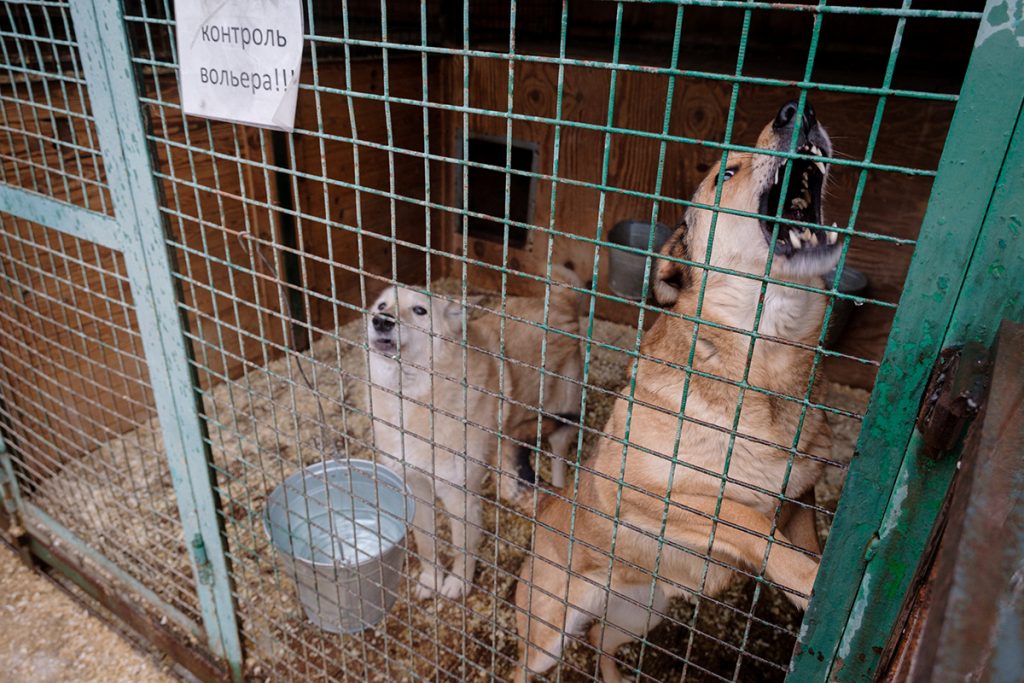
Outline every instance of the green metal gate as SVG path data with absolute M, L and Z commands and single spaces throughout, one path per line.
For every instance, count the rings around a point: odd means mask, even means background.
M 573 16 L 568 0 L 557 6 L 553 50 L 517 43 L 517 31 L 543 4 L 508 3 L 506 37 L 493 41 L 490 9 L 442 1 L 443 40 L 432 40 L 429 3 L 381 2 L 371 23 L 356 2 L 325 12 L 311 0 L 305 4 L 308 40 L 301 103 L 314 113 L 291 135 L 187 118 L 178 109 L 171 1 L 37 0 L 3 4 L 0 100 L 0 217 L 2 221 L 0 391 L 0 484 L 9 537 L 74 580 L 202 677 L 379 680 L 388 677 L 502 677 L 510 669 L 516 631 L 497 530 L 512 512 L 494 507 L 493 561 L 476 588 L 494 598 L 485 615 L 463 610 L 430 616 L 442 603 L 401 604 L 407 632 L 372 632 L 338 648 L 281 622 L 261 600 L 278 600 L 282 579 L 267 551 L 259 516 L 268 489 L 288 474 L 287 448 L 358 448 L 347 421 L 361 419 L 343 384 L 317 356 L 313 342 L 329 337 L 339 359 L 346 343 L 333 331 L 368 308 L 365 265 L 384 249 L 391 281 L 401 281 L 414 252 L 428 284 L 441 255 L 456 263 L 454 295 L 466 297 L 469 268 L 488 269 L 500 286 L 502 313 L 509 281 L 522 275 L 510 250 L 516 231 L 547 236 L 546 273 L 550 277 L 554 239 L 568 237 L 592 256 L 591 295 L 602 278 L 600 254 L 617 247 L 607 239 L 606 204 L 616 194 L 644 201 L 650 223 L 688 203 L 667 186 L 666 148 L 700 146 L 717 161 L 732 151 L 752 151 L 732 138 L 748 88 L 794 89 L 801 107 L 824 92 L 877 98 L 862 158 L 835 158 L 856 177 L 850 219 L 836 229 L 845 243 L 862 237 L 914 252 L 899 303 L 842 294 L 830 283 L 827 321 L 836 301 L 896 310 L 808 610 L 800 626 L 789 681 L 870 680 L 876 673 L 957 468 L 959 444 L 938 458 L 928 456 L 914 421 L 934 363 L 943 349 L 975 342 L 989 347 L 1002 319 L 1024 321 L 1024 117 L 1024 6 L 1009 0 L 990 0 L 982 11 L 913 8 L 910 0 L 889 7 L 682 0 L 671 5 L 671 58 L 658 66 L 630 61 L 624 17 L 643 3 L 610 2 L 610 55 L 573 56 Z M 955 22 L 977 38 L 958 94 L 893 88 L 904 30 L 925 22 Z M 876 85 L 851 85 L 813 77 L 821 30 L 849 14 L 892 20 L 891 49 Z M 876 161 L 876 144 L 888 106 L 899 99 L 956 104 L 936 169 Z M 933 180 L 926 214 L 914 241 L 864 230 L 856 222 L 872 171 Z M 746 52 L 751 26 L 765 16 L 810 17 L 809 49 L 802 79 L 754 76 Z M 739 34 L 735 63 L 719 69 L 684 69 L 687 11 L 735 12 Z M 729 94 L 724 138 L 706 140 L 670 125 L 678 92 L 701 83 L 723 83 Z M 650 74 L 666 87 L 648 129 L 619 123 L 615 88 L 633 74 Z M 622 187 L 609 178 L 613 137 L 657 148 L 654 188 Z M 560 187 L 593 191 L 597 221 L 593 235 L 571 236 L 555 216 Z M 553 165 L 547 170 L 513 168 L 513 138 L 528 124 L 553 130 Z M 596 117 L 572 111 L 566 73 L 590 68 L 608 81 L 607 105 Z M 551 184 L 547 225 L 518 219 L 511 201 L 513 177 Z M 504 107 L 476 103 L 469 61 L 500 63 Z M 471 158 L 472 117 L 489 117 L 502 133 L 503 163 Z M 503 206 L 491 215 L 468 202 L 473 170 L 503 174 Z M 761 590 L 762 575 L 749 607 L 733 673 L 691 670 L 697 679 L 758 680 L 741 667 Z M 563 179 L 585 134 L 601 144 L 596 180 Z M 596 295 L 586 309 L 584 396 L 600 392 L 586 383 L 598 353 L 610 343 L 594 337 Z M 648 306 L 605 293 L 602 300 L 635 308 L 634 334 L 612 346 L 635 359 Z M 498 243 L 470 251 L 471 218 L 488 218 L 500 225 Z M 513 101 L 517 88 L 554 97 L 549 113 L 523 113 Z M 367 51 L 380 56 L 377 87 L 360 82 L 352 67 Z M 547 65 L 557 78 L 541 86 L 514 82 L 521 65 Z M 345 424 L 338 434 L 301 416 L 326 404 Z M 291 429 L 253 407 L 262 391 L 271 397 Z M 324 201 L 314 208 L 298 202 L 300 182 L 321 187 Z M 445 155 L 433 118 L 442 116 L 459 152 Z M 381 126 L 356 110 L 381 104 L 383 141 L 364 134 Z M 401 223 L 413 215 L 425 225 L 424 241 L 411 242 Z M 331 131 L 324 122 L 331 106 L 344 111 L 347 132 Z M 340 234 L 355 235 L 358 255 L 334 253 Z M 325 82 L 330 49 L 340 61 L 340 82 Z M 311 268 L 326 269 L 330 286 L 319 292 L 311 285 Z M 399 90 L 398 71 L 413 73 L 422 91 Z M 450 221 L 460 227 L 449 249 L 437 240 Z M 815 364 L 828 357 L 870 362 L 818 346 Z M 638 658 L 655 657 L 665 648 L 643 639 Z M 690 619 L 685 666 L 695 645 L 697 610 Z M 369 207 L 379 205 L 389 225 L 370 226 Z M 429 96 L 439 82 L 455 94 L 449 102 Z M 355 196 L 354 212 L 340 209 L 342 192 Z M 326 255 L 310 258 L 312 239 L 322 240 Z M 242 421 L 274 428 L 240 434 Z M 413 632 L 424 618 L 437 620 L 430 632 Z M 860 418 L 859 411 L 825 407 L 837 415 Z M 468 624 L 485 624 L 486 643 Z M 111 481 L 118 494 L 96 499 Z M 442 162 L 459 175 L 437 177 Z M 404 191 L 412 175 L 423 190 Z M 297 454 L 299 464 L 325 456 Z

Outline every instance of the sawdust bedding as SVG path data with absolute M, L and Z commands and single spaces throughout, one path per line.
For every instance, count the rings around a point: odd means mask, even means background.
M 411 599 L 418 563 L 411 552 L 400 596 L 386 618 L 374 628 L 352 636 L 326 633 L 306 621 L 290 580 L 280 572 L 260 521 L 266 497 L 285 477 L 302 467 L 332 457 L 372 458 L 370 423 L 366 413 L 366 377 L 363 322 L 357 319 L 318 340 L 301 360 L 289 355 L 204 391 L 213 463 L 217 472 L 249 672 L 257 679 L 315 678 L 325 680 L 507 680 L 517 655 L 513 602 L 516 572 L 529 545 L 531 521 L 525 516 L 495 503 L 493 483 L 485 490 L 484 535 L 474 589 L 461 601 Z M 176 523 L 176 503 L 161 448 L 155 422 L 108 443 L 45 483 L 37 495 L 92 521 L 87 531 L 95 535 L 96 520 L 103 520 L 102 538 L 116 543 L 123 558 L 146 558 L 152 566 L 173 567 L 173 575 L 186 578 L 191 574 Z M 644 680 L 734 680 L 782 680 L 800 616 L 776 590 L 755 591 L 753 581 L 737 581 L 718 604 L 704 599 L 697 609 L 679 599 L 643 648 L 641 668 Z M 618 389 L 628 377 L 628 356 L 594 344 L 589 369 L 586 426 L 601 430 Z M 597 671 L 593 652 L 583 643 L 568 646 L 561 669 L 562 681 L 592 680 Z M 856 420 L 830 415 L 834 433 L 833 456 L 847 462 L 860 425 Z M 633 347 L 636 329 L 599 320 L 594 324 L 594 339 L 626 350 Z M 866 392 L 831 383 L 827 405 L 862 413 L 869 397 Z M 819 505 L 834 510 L 844 471 L 831 467 L 815 492 Z M 146 582 L 166 600 L 195 604 L 183 580 Z M 109 473 L 102 483 L 85 489 L 69 484 L 83 468 Z M 619 651 L 624 668 L 635 667 L 642 654 L 639 642 Z M 458 282 L 435 283 L 435 291 L 457 293 Z M 130 511 L 147 510 L 144 530 Z M 829 520 L 822 514 L 818 525 L 824 538 Z M 446 521 L 439 519 L 442 540 L 446 538 Z M 594 434 L 584 438 L 584 454 Z

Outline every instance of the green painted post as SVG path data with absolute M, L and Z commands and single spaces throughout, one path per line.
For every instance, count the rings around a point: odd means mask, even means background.
M 2 434 L 0 432 L 0 507 L 8 514 L 14 514 L 20 511 L 21 503 L 17 482 L 11 461 L 11 457 Z
M 11 185 L 0 183 L 0 205 L 4 212 L 22 219 L 42 224 L 69 235 L 113 249 L 118 249 L 119 245 L 115 244 L 116 226 L 115 220 L 108 216 L 40 194 Z
M 923 452 L 919 433 L 915 433 L 907 450 L 894 493 L 884 517 L 874 559 L 868 564 L 853 611 L 857 618 L 847 625 L 831 674 L 832 679 L 846 681 L 870 681 L 893 626 L 897 624 L 905 596 L 910 588 L 935 519 L 941 508 L 945 494 L 958 468 L 959 452 L 948 454 L 936 463 Z M 976 342 L 988 347 L 993 343 L 1001 320 L 1024 321 L 1024 196 L 1019 190 L 1024 186 L 1024 124 L 1019 120 L 956 306 L 943 347 Z
M 119 0 L 95 0 L 73 3 L 71 9 L 115 210 L 117 232 L 115 242 L 124 253 L 172 480 L 174 484 L 185 544 L 190 552 L 197 591 L 210 649 L 225 660 L 235 680 L 242 680 L 242 654 L 217 494 L 210 465 L 204 421 L 194 381 L 173 274 L 173 263 L 165 239 L 164 222 L 131 60 L 124 18 Z
M 919 402 L 935 358 L 943 347 L 972 340 L 989 342 L 1002 316 L 1021 316 L 1020 290 L 1024 285 L 1019 188 L 1024 161 L 1019 120 L 1024 94 L 1024 25 L 1004 0 L 993 0 L 988 4 L 940 165 L 912 264 L 825 553 L 788 680 L 802 682 L 871 680 L 889 635 L 898 618 L 908 588 L 956 466 L 956 453 L 938 462 L 927 461 L 921 453 L 914 425 Z

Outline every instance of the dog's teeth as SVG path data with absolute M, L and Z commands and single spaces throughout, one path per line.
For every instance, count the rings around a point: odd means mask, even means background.
M 838 237 L 838 233 L 834 232 L 829 232 L 827 235 L 827 240 L 829 245 L 836 244 Z
M 819 240 L 817 236 L 817 235 L 812 232 L 810 236 L 810 241 L 813 246 L 818 246 L 819 244 Z
M 810 149 L 812 153 L 818 156 L 823 156 L 822 151 L 815 145 L 811 145 Z
M 815 164 L 815 165 L 821 173 L 823 176 L 826 172 L 826 167 L 824 163 L 819 161 L 817 161 L 813 163 Z
M 797 197 L 791 200 L 791 206 L 796 209 L 801 210 L 805 209 L 808 205 L 808 203 L 805 199 Z
M 788 233 L 788 237 L 795 250 L 796 249 L 800 249 L 802 247 L 802 243 L 799 237 L 792 230 Z
M 805 240 L 810 240 L 813 235 L 810 229 L 806 228 L 802 231 L 801 236 L 801 238 Z

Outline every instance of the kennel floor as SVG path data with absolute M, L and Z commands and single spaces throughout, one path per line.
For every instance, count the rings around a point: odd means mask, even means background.
M 413 597 L 419 562 L 410 551 L 400 596 L 382 623 L 355 636 L 325 633 L 306 621 L 291 581 L 281 572 L 261 524 L 265 498 L 287 475 L 327 457 L 371 457 L 363 322 L 357 319 L 316 341 L 303 358 L 288 354 L 233 380 L 211 383 L 204 396 L 213 462 L 218 478 L 248 672 L 257 680 L 305 679 L 395 681 L 508 679 L 518 651 L 513 603 L 516 573 L 530 541 L 530 519 L 495 502 L 493 481 L 485 488 L 484 533 L 474 588 L 461 600 L 417 600 Z M 176 502 L 163 457 L 155 422 L 127 433 L 69 464 L 32 494 L 39 507 L 57 506 L 68 512 L 61 520 L 97 545 L 116 543 L 119 558 L 143 557 L 176 566 L 178 575 L 191 576 L 184 545 L 168 546 L 166 537 L 181 538 L 174 525 Z M 648 636 L 648 644 L 635 643 L 621 649 L 618 656 L 626 669 L 641 663 L 642 680 L 783 680 L 800 615 L 777 590 L 756 590 L 752 580 L 738 580 L 719 601 L 673 601 L 668 618 Z M 589 366 L 586 425 L 600 431 L 615 399 L 610 395 L 628 380 L 628 355 L 594 345 Z M 572 643 L 563 656 L 562 681 L 592 680 L 598 674 L 594 654 L 586 644 Z M 835 460 L 850 460 L 860 422 L 830 413 Z M 833 383 L 829 385 L 827 404 L 860 414 L 867 407 L 868 392 Z M 592 338 L 621 348 L 633 349 L 636 331 L 631 327 L 595 320 Z M 845 470 L 831 467 L 815 492 L 818 505 L 834 511 Z M 159 510 L 167 529 L 132 528 L 132 506 Z M 101 485 L 84 488 L 73 484 L 82 472 L 101 470 L 110 473 Z M 187 590 L 187 585 L 151 585 L 160 596 Z M 210 362 L 213 351 L 200 343 L 196 356 L 200 366 Z M 435 283 L 434 291 L 458 292 L 457 282 Z M 445 514 L 439 513 L 439 539 L 448 539 Z M 827 536 L 828 516 L 819 515 L 819 534 Z M 139 473 L 148 473 L 143 489 L 138 486 Z M 97 534 L 95 519 L 109 525 Z M 595 436 L 584 437 L 584 454 Z M 115 501 L 121 514 L 107 514 Z M 321 428 L 321 408 L 328 426 Z

